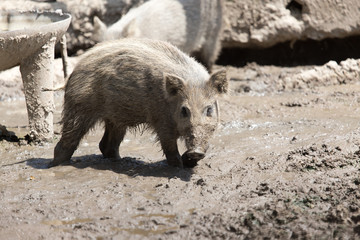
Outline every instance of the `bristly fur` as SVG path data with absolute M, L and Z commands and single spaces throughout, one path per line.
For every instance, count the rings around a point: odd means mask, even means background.
M 204 67 L 172 45 L 165 42 L 147 39 L 125 39 L 103 43 L 85 53 L 69 78 L 65 88 L 64 105 L 62 116 L 62 136 L 54 151 L 54 159 L 51 165 L 56 165 L 69 160 L 83 137 L 96 123 L 103 122 L 105 126 L 105 133 L 99 145 L 101 151 L 106 158 L 119 158 L 119 146 L 128 130 L 141 133 L 148 129 L 153 130 L 157 135 L 162 148 L 170 165 L 183 166 L 177 147 L 177 139 L 183 136 L 189 149 L 201 149 L 204 153 L 207 148 L 208 140 L 213 133 L 218 123 L 216 105 L 216 97 L 226 92 L 228 84 L 224 71 L 218 71 L 210 76 Z M 171 89 L 176 90 L 171 93 Z
M 138 125 L 127 129 L 127 131 L 128 131 L 135 135 L 138 133 L 141 135 L 145 134 L 143 133 L 147 131 L 152 131 L 156 134 L 150 125 L 146 123 L 143 123 Z

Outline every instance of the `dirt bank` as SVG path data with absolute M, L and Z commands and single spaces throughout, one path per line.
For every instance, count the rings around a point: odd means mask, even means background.
M 26 239 L 44 239 L 202 239 L 208 238 L 235 239 L 258 238 L 355 239 L 360 237 L 360 135 L 359 116 L 360 94 L 359 75 L 346 71 L 339 82 L 333 76 L 324 74 L 316 81 L 304 81 L 306 74 L 320 69 L 311 67 L 283 68 L 251 64 L 243 68 L 228 68 L 232 91 L 229 96 L 221 100 L 222 121 L 205 159 L 194 169 L 178 169 L 167 166 L 158 144 L 154 143 L 154 136 L 147 132 L 127 135 L 119 150 L 124 159 L 115 162 L 101 157 L 98 144 L 102 134 L 102 125 L 98 127 L 86 137 L 75 154 L 71 165 L 47 169 L 46 165 L 52 157 L 53 148 L 59 136 L 52 143 L 40 146 L 28 145 L 25 141 L 15 142 L 1 141 L 0 192 L 0 239 Z M 0 102 L 1 124 L 21 138 L 28 132 L 25 105 L 20 89 L 3 95 L 14 100 Z M 56 98 L 55 123 L 59 120 L 62 98 L 60 92 Z M 60 127 L 57 123 L 54 131 L 59 131 Z

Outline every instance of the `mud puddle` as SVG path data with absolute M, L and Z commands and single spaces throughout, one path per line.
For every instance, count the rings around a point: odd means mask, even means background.
M 70 164 L 47 169 L 46 164 L 51 160 L 54 146 L 60 135 L 55 136 L 54 143 L 37 146 L 1 141 L 0 194 L 1 215 L 0 220 L 0 238 L 24 239 L 30 230 L 34 239 L 44 238 L 111 239 L 148 239 L 251 238 L 262 236 L 273 238 L 357 238 L 360 232 L 359 139 L 359 123 L 360 85 L 352 84 L 320 87 L 310 90 L 281 92 L 275 91 L 260 91 L 238 92 L 240 81 L 232 81 L 233 94 L 221 100 L 221 122 L 205 159 L 195 169 L 178 169 L 167 166 L 159 145 L 154 142 L 155 136 L 147 132 L 128 133 L 120 149 L 122 160 L 103 159 L 97 146 L 102 134 L 102 126 L 97 126 L 81 143 Z M 1 123 L 20 137 L 27 133 L 27 119 L 24 99 L 0 103 Z M 59 121 L 62 99 L 58 96 L 56 100 L 55 122 Z M 59 133 L 60 127 L 57 123 L 54 130 Z

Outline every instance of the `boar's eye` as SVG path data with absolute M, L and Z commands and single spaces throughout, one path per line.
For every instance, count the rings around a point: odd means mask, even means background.
M 213 115 L 213 110 L 214 112 L 213 107 L 214 106 L 208 106 L 206 109 L 206 114 L 208 117 L 212 117 Z
M 181 109 L 181 116 L 184 118 L 188 118 L 190 115 L 190 111 L 187 107 L 183 106 Z

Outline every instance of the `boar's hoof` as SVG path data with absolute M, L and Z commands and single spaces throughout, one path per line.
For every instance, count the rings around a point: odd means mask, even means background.
M 50 162 L 47 166 L 47 168 L 51 168 L 62 164 L 65 162 L 61 161 L 60 162 L 58 161 L 54 161 L 54 160 Z
M 51 168 L 56 166 L 60 164 L 56 163 L 55 164 L 52 160 L 47 166 L 47 168 Z
M 56 146 L 54 150 L 54 159 L 49 163 L 47 167 L 49 168 L 53 167 L 66 163 L 70 163 L 70 159 L 76 148 L 77 147 L 65 148 L 63 147 L 63 143 L 60 141 Z
M 66 156 L 65 157 L 63 156 L 57 156 L 46 166 L 49 168 L 50 168 L 60 165 L 69 164 L 70 162 L 70 157 Z

